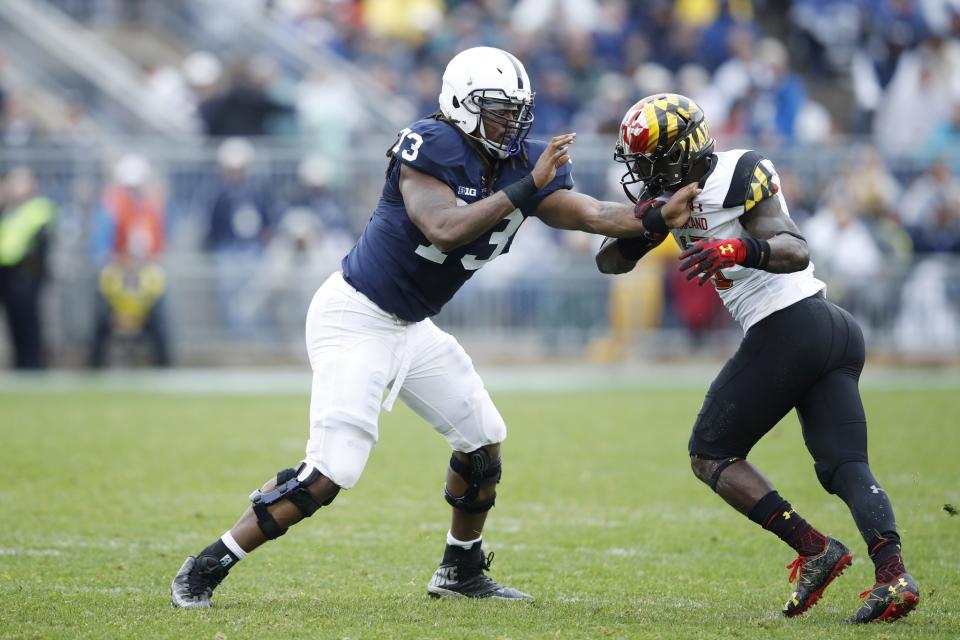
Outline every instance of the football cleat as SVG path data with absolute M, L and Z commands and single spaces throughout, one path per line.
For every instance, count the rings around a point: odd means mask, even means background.
M 851 564 L 852 558 L 848 548 L 836 539 L 828 537 L 826 546 L 822 552 L 814 556 L 799 556 L 786 567 L 791 570 L 790 582 L 797 581 L 797 587 L 784 606 L 783 613 L 786 617 L 793 617 L 803 613 L 816 604 L 827 586 Z
M 891 581 L 876 585 L 861 594 L 863 602 L 859 610 L 845 622 L 849 623 L 866 623 L 876 621 L 882 621 L 891 622 L 907 615 L 919 605 L 920 595 L 918 584 L 909 573 L 903 573 Z
M 188 556 L 173 580 L 171 587 L 172 605 L 176 608 L 210 608 L 212 592 L 227 575 L 227 571 L 214 556 L 204 556 L 197 557 Z
M 483 573 L 489 569 L 494 555 L 493 551 L 484 558 L 482 551 L 478 551 L 478 560 L 462 560 L 445 561 L 440 564 L 427 586 L 427 593 L 433 598 L 454 597 L 487 598 L 509 600 L 534 600 L 531 595 L 511 588 L 503 587 Z

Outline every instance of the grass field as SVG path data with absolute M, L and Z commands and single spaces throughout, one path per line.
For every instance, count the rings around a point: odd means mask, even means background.
M 839 623 L 858 606 L 858 593 L 872 583 L 872 568 L 843 503 L 819 489 L 794 416 L 789 417 L 760 444 L 752 457 L 803 516 L 855 549 L 855 563 L 804 618 L 784 621 L 778 611 L 790 591 L 784 566 L 794 557 L 786 546 L 725 506 L 690 474 L 685 449 L 691 419 L 700 405 L 701 390 L 671 389 L 551 394 L 499 393 L 494 396 L 511 429 L 497 504 L 488 522 L 485 550 L 496 552 L 492 576 L 537 596 L 535 603 L 432 601 L 424 587 L 441 555 L 449 514 L 441 495 L 447 444 L 403 406 L 382 417 L 380 442 L 359 485 L 280 540 L 245 559 L 219 589 L 212 611 L 176 611 L 169 605 L 169 582 L 183 559 L 222 533 L 247 505 L 246 495 L 277 469 L 298 462 L 305 438 L 306 397 L 299 395 L 230 395 L 67 392 L 0 394 L 0 637 L 7 638 L 707 638 L 960 638 L 960 518 L 946 515 L 944 503 L 960 506 L 960 435 L 954 421 L 960 407 L 957 390 L 866 391 L 873 468 L 894 501 L 908 562 L 924 593 L 920 609 L 901 623 L 852 629 Z

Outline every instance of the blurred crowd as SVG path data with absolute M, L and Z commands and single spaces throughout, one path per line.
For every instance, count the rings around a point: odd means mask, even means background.
M 699 101 L 722 148 L 749 145 L 776 161 L 792 213 L 810 242 L 818 273 L 830 282 L 834 299 L 886 319 L 908 306 L 927 324 L 937 305 L 948 311 L 958 296 L 946 270 L 920 265 L 925 257 L 960 255 L 960 9 L 960 0 L 519 0 L 235 0 L 229 10 L 248 15 L 329 62 L 294 74 L 277 50 L 268 47 L 235 55 L 197 46 L 196 34 L 168 33 L 183 40 L 172 58 L 139 60 L 148 102 L 213 147 L 217 169 L 185 180 L 171 152 L 161 159 L 114 148 L 102 177 L 58 187 L 45 183 L 42 169 L 0 159 L 0 292 L 15 343 L 36 344 L 41 338 L 20 339 L 48 271 L 43 266 L 52 250 L 81 257 L 97 273 L 87 361 L 101 367 L 127 342 L 146 341 L 151 362 L 162 365 L 172 361 L 165 258 L 172 251 L 202 253 L 214 265 L 219 316 L 230 336 L 240 340 L 264 335 L 264 317 L 301 314 L 278 294 L 295 277 L 328 273 L 354 240 L 370 211 L 351 198 L 352 184 L 374 184 L 382 167 L 353 168 L 362 178 L 347 180 L 348 163 L 335 160 L 354 145 L 389 146 L 383 135 L 370 136 L 378 113 L 393 112 L 390 100 L 366 109 L 371 85 L 412 105 L 411 118 L 434 112 L 445 62 L 462 48 L 484 44 L 509 49 L 525 63 L 536 92 L 534 136 L 570 130 L 611 139 L 628 104 L 658 90 L 684 93 Z M 103 145 L 97 102 L 78 92 L 50 96 L 17 66 L 16 56 L 0 42 L 0 153 L 39 144 Z M 646 283 L 642 324 L 680 326 L 696 335 L 726 323 L 723 308 L 670 277 L 667 269 Z M 144 0 L 50 0 L 90 24 L 137 22 L 152 6 Z M 541 233 L 539 257 L 552 250 L 557 264 L 591 255 L 591 243 L 570 234 Z M 165 2 L 197 25 L 223 25 L 225 2 Z M 307 149 L 294 166 L 267 172 L 260 151 L 282 140 Z M 896 275 L 921 271 L 924 289 L 871 285 Z M 583 184 L 600 196 L 620 199 L 615 174 Z M 41 347 L 16 356 L 17 366 L 39 366 Z M 623 303 L 615 290 L 609 315 L 615 332 Z M 935 326 L 957 322 L 949 315 Z
M 943 148 L 958 135 L 960 113 L 960 0 L 651 0 L 643 2 L 611 0 L 235 0 L 229 10 L 253 15 L 289 40 L 323 54 L 328 63 L 296 76 L 279 63 L 281 52 L 268 49 L 222 59 L 216 51 L 194 50 L 177 59 L 141 61 L 147 90 L 157 108 L 179 115 L 189 127 L 211 136 L 309 136 L 325 145 L 344 142 L 370 126 L 372 115 L 356 107 L 365 96 L 335 64 L 339 59 L 390 92 L 412 102 L 417 115 L 434 112 L 442 68 L 459 49 L 484 44 L 508 49 L 524 61 L 537 91 L 537 135 L 549 135 L 562 130 L 609 133 L 616 128 L 625 103 L 667 86 L 700 101 L 718 134 L 758 138 L 763 146 L 797 142 L 821 142 L 841 133 L 869 134 L 885 152 Z M 0 120 L 7 143 L 23 142 L 44 132 L 14 94 Z M 136 16 L 143 0 L 52 0 L 86 17 L 111 9 L 122 17 Z M 224 23 L 224 2 L 174 2 L 193 23 L 215 25 Z M 70 96 L 70 109 L 76 110 L 59 127 L 84 127 L 82 100 Z M 184 35 L 183 51 L 195 44 Z

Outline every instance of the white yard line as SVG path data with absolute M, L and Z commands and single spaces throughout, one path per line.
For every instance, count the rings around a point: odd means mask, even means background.
M 121 392 L 187 394 L 309 394 L 310 372 L 305 368 L 232 369 L 116 370 L 99 373 L 56 371 L 40 374 L 0 373 L 0 394 L 67 392 Z M 563 393 L 580 390 L 645 389 L 664 389 L 679 388 L 703 391 L 723 364 L 711 362 L 707 364 L 657 364 L 604 366 L 580 364 L 559 364 L 528 366 L 484 366 L 477 368 L 492 393 L 526 392 Z M 863 389 L 960 389 L 960 368 L 899 368 L 868 365 L 860 383 Z

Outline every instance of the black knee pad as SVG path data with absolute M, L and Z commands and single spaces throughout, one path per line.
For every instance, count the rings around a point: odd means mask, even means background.
M 323 502 L 318 502 L 307 488 L 322 476 L 317 469 L 313 469 L 309 475 L 301 481 L 297 477 L 306 465 L 302 464 L 295 470 L 291 468 L 278 471 L 275 488 L 265 493 L 259 490 L 254 491 L 250 496 L 254 512 L 257 517 L 258 525 L 266 538 L 272 540 L 285 534 L 287 529 L 279 525 L 270 513 L 267 507 L 285 498 L 294 504 L 304 517 L 311 517 L 319 508 L 330 504 L 339 492 L 339 488 L 330 498 Z
M 482 448 L 468 454 L 470 463 L 464 463 L 454 455 L 451 456 L 450 468 L 469 484 L 467 491 L 460 497 L 452 495 L 446 486 L 444 490 L 444 496 L 448 503 L 455 508 L 461 509 L 470 513 L 480 513 L 488 511 L 495 505 L 496 492 L 484 499 L 478 499 L 479 491 L 496 484 L 500 481 L 502 470 L 500 460 L 492 463 L 486 450 Z

